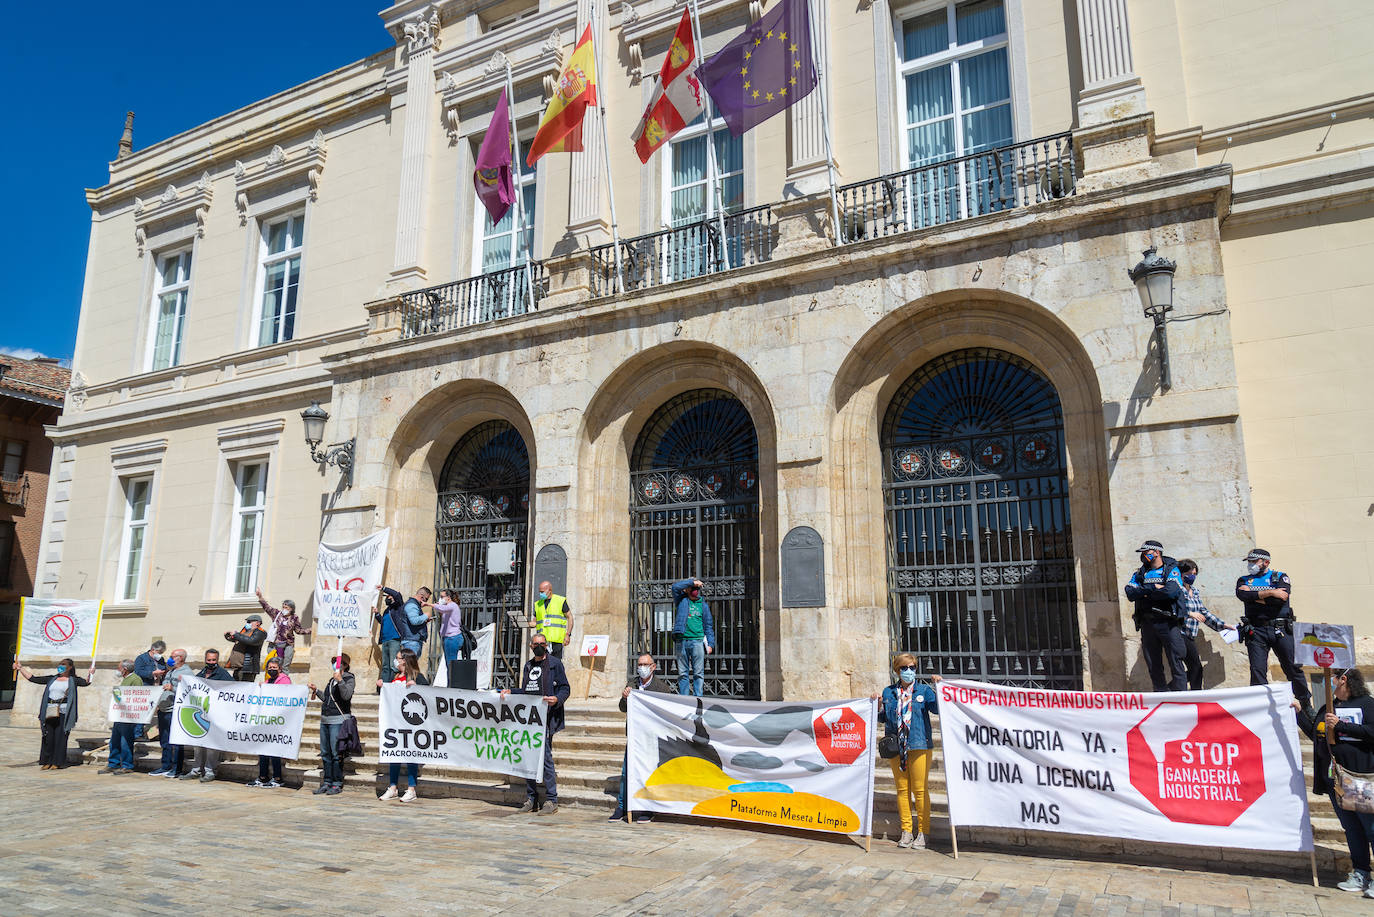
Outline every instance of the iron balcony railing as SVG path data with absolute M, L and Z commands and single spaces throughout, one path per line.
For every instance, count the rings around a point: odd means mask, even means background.
M 674 282 L 713 274 L 770 260 L 778 242 L 778 226 L 769 204 L 729 214 L 723 218 L 725 239 L 721 239 L 721 221 L 712 218 L 620 241 L 622 272 L 624 291 L 631 292 Z M 591 248 L 593 296 L 613 295 L 616 291 L 614 243 Z
M 1067 132 L 912 168 L 905 171 L 849 184 L 838 189 L 842 243 L 849 243 L 897 234 L 1074 195 L 1078 175 L 1071 135 Z
M 27 474 L 21 474 L 16 476 L 0 475 L 0 503 L 13 506 L 26 507 L 27 497 L 29 489 L 29 480 Z
M 449 331 L 521 315 L 537 310 L 539 303 L 548 293 L 548 278 L 542 262 L 530 262 L 528 280 L 524 265 L 483 274 L 463 280 L 402 294 L 402 321 L 403 337 L 409 338 Z

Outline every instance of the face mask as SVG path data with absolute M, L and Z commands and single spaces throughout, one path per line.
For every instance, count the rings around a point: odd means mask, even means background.
M 67 668 L 63 665 L 59 665 L 56 670 L 57 674 L 60 675 L 64 674 Z
M 651 675 L 654 667 L 646 665 L 641 665 L 637 667 L 637 672 L 641 680 L 647 680 Z
M 267 673 L 269 680 L 274 680 L 280 676 L 280 672 L 275 670 L 268 670 L 268 673 Z
M 1249 575 L 1257 575 L 1261 573 L 1261 565 L 1257 562 L 1251 562 L 1247 564 L 1247 570 Z
M 1155 556 L 1150 552 L 1141 552 L 1140 557 L 1143 564 L 1152 564 Z
M 539 595 L 540 599 L 544 601 L 548 601 L 550 597 L 550 593 L 545 591 L 540 591 Z
M 161 661 L 164 659 L 163 654 L 159 653 L 152 653 L 151 656 L 154 660 Z
M 1193 585 L 1196 579 L 1196 574 L 1186 574 L 1182 577 L 1185 584 L 1189 585 Z
M 217 662 L 210 662 L 206 661 L 205 668 L 210 671 L 215 670 L 218 666 Z
M 899 677 L 904 684 L 910 684 L 914 683 L 916 675 L 915 670 L 910 668 L 904 668 L 899 671 Z
M 547 648 L 545 644 L 537 644 L 532 646 L 532 652 L 535 657 L 542 658 L 547 654 Z

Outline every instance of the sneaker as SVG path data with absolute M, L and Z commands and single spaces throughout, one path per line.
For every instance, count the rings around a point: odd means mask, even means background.
M 200 772 L 192 769 L 178 779 L 187 780 L 193 780 L 198 779 L 202 776 Z
M 1352 869 L 1344 881 L 1336 885 L 1337 889 L 1350 892 L 1364 892 L 1370 887 L 1370 873 L 1360 870 Z
M 653 818 L 652 813 L 644 812 L 639 812 L 634 816 L 633 821 L 640 824 L 652 822 Z
M 911 832 L 907 831 L 903 831 L 898 842 L 898 848 L 908 848 L 912 845 L 914 838 Z
M 404 794 L 400 798 L 400 802 L 413 802 L 418 798 L 414 786 L 409 786 Z
M 927 843 L 926 838 L 923 832 L 918 832 L 915 837 L 911 845 L 911 849 L 927 849 Z
M 341 794 L 342 790 L 341 785 L 336 784 L 330 786 L 327 790 L 327 795 L 337 795 Z
M 625 811 L 619 807 L 617 807 L 607 820 L 611 823 L 620 822 L 625 820 Z
M 180 775 L 174 770 L 167 770 L 162 776 L 169 779 L 179 779 L 181 775 Z
M 107 765 L 107 766 L 101 768 L 95 773 L 100 774 L 111 774 L 115 772 L 116 768 Z
M 207 772 L 199 780 L 204 783 L 212 782 L 217 778 L 213 772 Z
M 379 801 L 384 801 L 397 799 L 399 795 L 396 786 L 393 785 L 388 787 L 386 791 L 379 797 Z
M 1363 893 L 1363 897 L 1370 899 L 1374 899 L 1374 885 L 1371 885 L 1371 887 L 1366 888 Z
M 535 800 L 527 798 L 523 805 L 517 810 L 517 814 L 526 814 L 536 811 Z
M 549 816 L 557 814 L 558 810 L 558 804 L 553 801 L 549 801 L 541 808 L 540 808 L 536 814 L 540 816 Z
M 247 784 L 248 787 L 253 788 L 266 788 L 270 784 L 259 778 Z
M 160 768 L 149 773 L 149 776 L 157 777 L 166 776 L 167 770 Z
M 266 785 L 266 787 L 271 788 L 279 788 L 283 786 L 283 783 L 277 779 L 273 778 Z
M 312 792 L 312 795 L 321 795 L 327 793 L 331 787 L 331 785 L 323 782 L 317 789 Z

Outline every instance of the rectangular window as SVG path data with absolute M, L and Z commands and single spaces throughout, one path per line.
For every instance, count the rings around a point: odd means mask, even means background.
M 191 250 L 186 250 L 161 256 L 158 261 L 152 307 L 153 316 L 149 371 L 180 365 L 184 327 L 188 303 L 191 263 Z
M 3 453 L 0 457 L 0 478 L 7 482 L 17 482 L 21 477 L 24 470 L 25 442 L 15 440 L 0 440 L 0 444 L 3 448 Z
M 673 235 L 665 249 L 665 273 L 674 280 L 697 276 L 724 268 L 725 252 L 716 241 L 719 231 L 715 222 L 719 210 L 726 216 L 743 209 L 744 163 L 742 138 L 733 136 L 722 119 L 716 118 L 709 129 L 709 142 L 715 146 L 714 173 L 708 150 L 708 132 L 704 113 L 671 140 L 666 212 L 668 226 L 684 230 Z M 725 239 L 731 267 L 741 264 L 741 238 Z M 719 202 L 715 194 L 719 184 Z
M 229 577 L 231 584 L 231 594 L 250 594 L 257 586 L 264 525 L 266 498 L 267 464 L 262 462 L 240 464 L 235 475 L 235 501 L 232 528 L 233 547 L 231 551 Z
M 533 227 L 535 223 L 536 171 L 523 164 L 530 148 L 530 142 L 521 142 L 520 147 L 522 173 L 517 180 L 521 190 L 526 228 L 523 239 L 516 224 L 517 209 L 513 204 L 499 223 L 493 223 L 481 201 L 473 196 L 481 234 L 480 261 L 480 273 L 499 271 L 524 264 L 533 245 Z
M 136 601 L 141 598 L 145 564 L 145 553 L 151 510 L 151 499 L 153 480 L 151 476 L 125 479 L 124 483 L 125 513 L 121 551 L 119 596 L 124 601 Z
M 903 125 L 903 159 L 908 170 L 1007 146 L 1014 142 L 1006 21 L 1002 0 L 974 0 L 948 3 L 932 11 L 905 18 L 899 28 L 899 84 Z M 909 178 L 907 200 L 911 201 L 913 225 L 929 225 L 997 209 L 1008 180 L 995 157 L 980 157 L 961 165 L 925 170 Z
M 260 247 L 260 297 L 258 315 L 258 347 L 292 340 L 294 332 L 303 242 L 304 213 L 297 213 L 262 223 Z

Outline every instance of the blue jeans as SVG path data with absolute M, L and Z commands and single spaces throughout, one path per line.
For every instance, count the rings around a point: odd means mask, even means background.
M 112 725 L 108 766 L 112 769 L 122 768 L 127 769 L 133 769 L 133 740 L 135 724 L 131 723 L 116 723 Z
M 463 645 L 463 638 L 461 634 L 443 637 L 443 649 L 446 662 L 452 662 L 458 659 Z
M 322 763 L 322 783 L 341 786 L 343 781 L 342 762 L 337 750 L 337 742 L 341 724 L 320 724 L 319 740 Z
M 679 695 L 687 695 L 690 675 L 692 694 L 697 697 L 702 697 L 704 688 L 705 641 L 701 638 L 678 640 L 677 659 L 679 670 L 678 691 Z
M 1328 795 L 1345 834 L 1353 868 L 1368 873 L 1371 867 L 1371 844 L 1374 840 L 1374 814 L 1366 814 L 1347 810 L 1341 807 L 1333 791 L 1329 791 Z
M 394 679 L 396 672 L 396 665 L 397 655 L 402 646 L 401 640 L 397 639 L 382 641 L 380 645 L 382 654 L 380 677 L 384 684 L 390 684 Z
M 617 811 L 624 812 L 626 807 L 626 790 L 628 763 L 628 748 L 622 760 L 622 771 L 620 777 L 619 791 L 617 797 Z
M 558 796 L 556 780 L 556 772 L 553 755 L 553 732 L 546 732 L 544 748 L 544 759 L 543 780 L 546 802 L 556 804 Z M 526 779 L 527 799 L 538 803 L 538 782 L 532 779 Z
M 423 641 L 414 641 L 404 640 L 399 643 L 402 650 L 410 650 L 416 655 L 417 659 L 422 658 Z
M 412 787 L 416 786 L 420 765 L 417 763 L 407 763 L 405 766 L 407 770 L 407 779 L 408 785 Z M 389 766 L 389 784 L 397 787 L 402 765 L 399 763 L 391 763 Z
M 164 771 L 170 771 L 178 764 L 176 752 L 179 746 L 172 745 L 170 739 L 172 712 L 169 710 L 157 712 L 157 719 L 161 754 L 160 769 Z

